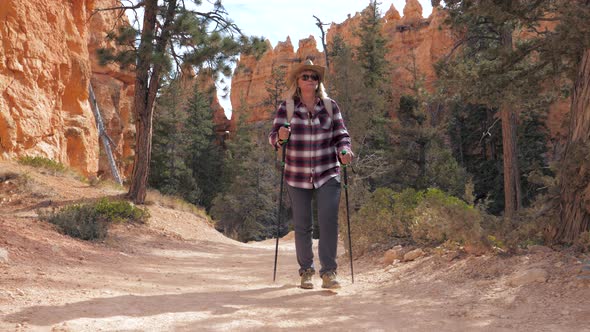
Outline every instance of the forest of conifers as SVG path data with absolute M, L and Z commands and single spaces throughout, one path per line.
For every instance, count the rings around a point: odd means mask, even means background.
M 342 110 L 356 153 L 349 175 L 350 213 L 355 254 L 400 243 L 412 243 L 426 246 L 459 245 L 506 250 L 535 243 L 567 245 L 583 250 L 590 250 L 590 142 L 590 0 L 458 1 L 433 1 L 433 6 L 443 5 L 448 14 L 447 23 L 459 37 L 453 50 L 436 64 L 436 88 L 431 92 L 424 88 L 424 77 L 418 70 L 408 67 L 413 79 L 409 92 L 393 91 L 390 80 L 391 64 L 385 60 L 385 38 L 381 35 L 382 13 L 375 0 L 362 12 L 362 21 L 356 32 L 361 42 L 353 47 L 337 35 L 325 50 L 330 64 L 328 92 Z M 204 207 L 225 234 L 242 241 L 261 240 L 276 234 L 280 173 L 277 152 L 266 142 L 272 117 L 286 89 L 284 68 L 276 67 L 267 83 L 269 121 L 255 123 L 241 118 L 235 131 L 221 143 L 216 134 L 210 105 L 213 92 L 198 84 L 187 94 L 182 88 L 182 74 L 174 69 L 175 47 L 188 49 L 181 62 L 194 66 L 203 74 L 230 73 L 227 61 L 239 53 L 260 54 L 265 48 L 259 39 L 222 34 L 237 28 L 229 25 L 215 33 L 194 28 L 222 19 L 216 16 L 194 18 L 175 1 L 168 1 L 168 7 L 151 6 L 145 0 L 145 16 L 135 57 L 127 58 L 106 51 L 103 56 L 106 60 L 135 63 L 136 79 L 135 112 L 138 117 L 135 164 L 129 197 L 140 204 L 145 198 L 146 185 Z M 551 138 L 545 124 L 550 105 L 561 98 L 572 102 L 564 127 L 567 137 L 557 140 Z M 280 234 L 289 232 L 289 200 L 283 197 L 286 209 Z M 341 222 L 346 221 L 344 204 L 341 204 Z M 515 37 L 526 31 L 526 38 Z M 249 114 L 245 106 L 239 113 Z

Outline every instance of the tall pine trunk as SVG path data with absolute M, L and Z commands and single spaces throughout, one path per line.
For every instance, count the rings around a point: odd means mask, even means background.
M 563 159 L 563 166 L 560 175 L 560 220 L 554 240 L 561 243 L 572 243 L 582 232 L 590 230 L 590 174 L 588 152 L 588 148 L 590 141 L 590 49 L 586 49 L 578 70 L 578 74 L 574 86 L 574 90 L 570 113 L 570 119 L 568 139 Z
M 518 164 L 517 153 L 516 116 L 511 106 L 504 104 L 501 108 L 502 131 L 503 149 L 504 191 L 505 199 L 504 217 L 510 220 L 516 211 L 520 209 L 521 205 L 521 195 L 520 174 Z
M 143 22 L 143 26 L 136 70 L 135 90 L 134 99 L 134 107 L 136 119 L 136 140 L 134 164 L 128 198 L 138 204 L 143 204 L 145 200 L 151 153 L 153 106 L 148 104 L 148 93 L 151 82 L 150 77 L 151 60 L 153 51 L 152 41 L 154 37 L 157 11 L 157 0 L 146 0 Z
M 135 86 L 134 107 L 136 118 L 136 141 L 134 165 L 130 187 L 127 197 L 137 204 L 144 204 L 147 191 L 147 187 L 152 147 L 153 117 L 153 111 L 162 70 L 162 63 L 154 62 L 154 49 L 153 42 L 156 37 L 156 28 L 158 9 L 158 0 L 145 0 L 143 26 L 137 62 Z M 176 0 L 169 0 L 165 20 L 161 27 L 161 33 L 157 40 L 155 52 L 162 54 L 165 50 L 170 38 L 170 29 L 176 7 Z
M 504 188 L 505 201 L 504 216 L 508 220 L 513 218 L 515 212 L 520 209 L 522 200 L 521 195 L 520 173 L 518 164 L 517 143 L 517 121 L 515 111 L 512 105 L 505 102 L 500 105 L 502 128 L 503 154 Z M 512 29 L 505 26 L 502 33 L 502 44 L 508 53 L 512 51 Z

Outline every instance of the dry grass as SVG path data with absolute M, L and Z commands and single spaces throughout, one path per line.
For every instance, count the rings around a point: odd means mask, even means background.
M 175 196 L 163 195 L 159 191 L 155 190 L 148 190 L 146 200 L 146 205 L 153 205 L 155 204 L 172 209 L 191 213 L 206 220 L 209 225 L 215 225 L 211 219 L 203 208 L 194 205 L 186 201 L 179 197 Z

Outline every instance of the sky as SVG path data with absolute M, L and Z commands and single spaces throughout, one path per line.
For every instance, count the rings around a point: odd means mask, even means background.
M 353 16 L 368 6 L 370 0 L 246 0 L 222 0 L 223 5 L 228 13 L 229 18 L 247 35 L 263 37 L 271 42 L 274 48 L 279 41 L 285 41 L 289 35 L 296 52 L 299 40 L 313 36 L 321 48 L 321 32 L 316 25 L 317 21 L 313 16 L 317 16 L 323 23 L 341 23 L 347 19 L 349 14 Z M 402 16 L 406 0 L 380 0 L 378 7 L 382 15 L 386 13 L 392 4 Z M 428 17 L 432 11 L 431 0 L 419 0 L 423 10 L 423 16 Z M 227 116 L 231 117 L 231 104 L 228 97 L 224 98 L 219 94 L 220 104 L 224 107 Z M 327 33 L 329 25 L 323 29 Z
M 255 0 L 222 0 L 222 4 L 226 8 L 228 15 L 246 35 L 262 36 L 269 40 L 274 48 L 279 41 L 285 41 L 289 35 L 294 46 L 297 50 L 298 41 L 313 35 L 318 43 L 321 39 L 321 32 L 316 25 L 317 22 L 313 15 L 317 16 L 323 23 L 341 23 L 346 20 L 348 14 L 354 15 L 368 6 L 370 0 Z M 378 2 L 382 16 L 386 13 L 392 4 L 402 16 L 406 0 L 382 0 Z M 423 16 L 428 17 L 432 11 L 431 0 L 418 0 L 423 9 Z M 324 27 L 326 32 L 328 27 Z

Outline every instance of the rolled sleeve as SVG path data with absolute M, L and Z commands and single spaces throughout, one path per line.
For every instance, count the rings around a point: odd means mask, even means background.
M 337 148 L 339 153 L 343 149 L 348 151 L 346 152 L 352 152 L 351 141 L 350 136 L 346 127 L 343 119 L 342 114 L 337 103 L 333 101 L 333 117 L 334 121 L 333 134 L 333 138 L 334 144 Z
M 286 102 L 283 102 L 278 108 L 275 114 L 275 117 L 273 123 L 272 129 L 268 136 L 269 144 L 278 149 L 281 145 L 278 139 L 278 131 L 287 121 Z

